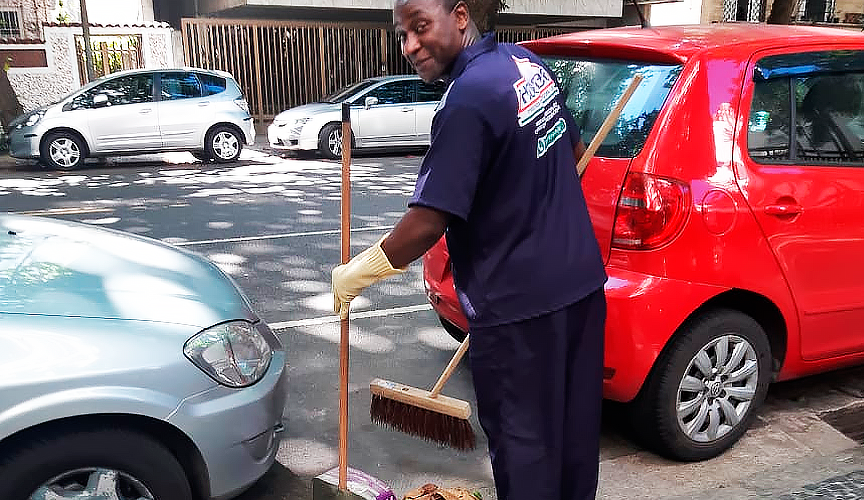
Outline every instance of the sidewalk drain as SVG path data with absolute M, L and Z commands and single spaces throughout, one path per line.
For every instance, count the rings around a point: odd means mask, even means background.
M 855 404 L 850 406 L 836 410 L 826 412 L 820 415 L 821 419 L 851 439 L 861 444 L 864 444 L 864 404 Z

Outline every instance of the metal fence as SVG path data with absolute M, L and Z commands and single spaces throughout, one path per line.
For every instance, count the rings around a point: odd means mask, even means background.
M 127 69 L 136 69 L 143 66 L 143 60 L 141 52 L 141 35 L 99 35 L 90 37 L 93 57 L 94 78 L 96 78 Z M 77 64 L 82 85 L 89 81 L 86 68 L 86 58 L 84 40 L 82 36 L 76 35 Z
M 182 20 L 182 34 L 185 63 L 190 66 L 227 71 L 234 75 L 243 90 L 253 115 L 260 120 L 268 120 L 285 109 L 314 101 L 341 88 L 368 77 L 409 73 L 413 71 L 403 57 L 392 26 L 369 24 L 338 24 L 307 22 L 288 22 L 201 18 Z M 563 33 L 564 29 L 504 28 L 498 31 L 501 41 L 515 42 Z

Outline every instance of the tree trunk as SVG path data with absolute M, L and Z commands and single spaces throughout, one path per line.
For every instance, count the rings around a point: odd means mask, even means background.
M 793 11 L 797 3 L 795 0 L 775 0 L 773 3 L 770 14 L 767 20 L 767 24 L 790 24 L 792 17 Z
M 472 18 L 481 34 L 495 30 L 497 14 L 508 7 L 504 0 L 465 0 Z
M 0 67 L 0 123 L 4 130 L 8 130 L 8 124 L 16 117 L 24 112 L 13 89 L 8 79 L 8 75 L 4 69 Z

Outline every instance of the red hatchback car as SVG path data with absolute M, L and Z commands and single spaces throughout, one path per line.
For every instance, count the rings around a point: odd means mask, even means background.
M 734 444 L 750 425 L 770 383 L 864 362 L 864 215 L 864 33 L 828 28 L 732 24 L 705 26 L 609 29 L 583 32 L 524 43 L 542 57 L 555 74 L 587 144 L 636 73 L 644 79 L 586 170 L 582 184 L 608 274 L 604 396 L 608 399 L 632 404 L 633 429 L 655 452 L 680 460 L 701 460 L 716 456 Z M 444 238 L 424 256 L 424 277 L 429 299 L 449 333 L 460 339 L 468 327 L 455 295 Z

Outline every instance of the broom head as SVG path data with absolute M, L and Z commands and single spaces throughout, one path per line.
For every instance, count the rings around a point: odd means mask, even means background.
M 401 432 L 412 435 L 459 450 L 472 450 L 476 446 L 474 432 L 468 420 L 471 410 L 468 402 L 441 395 L 432 396 L 428 391 L 381 379 L 374 379 L 370 384 L 372 399 L 370 410 L 371 418 L 373 422 L 391 427 Z

